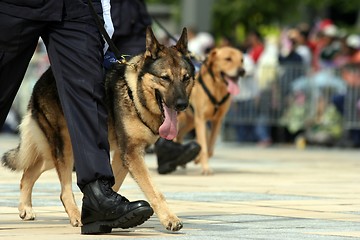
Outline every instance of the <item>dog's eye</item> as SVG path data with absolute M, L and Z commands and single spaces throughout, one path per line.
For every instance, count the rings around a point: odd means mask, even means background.
M 233 60 L 229 57 L 227 58 L 225 58 L 225 60 L 230 62 L 231 61 Z
M 160 78 L 165 81 L 170 81 L 170 77 L 167 75 L 162 75 Z
M 190 80 L 190 76 L 191 75 L 187 74 L 185 76 L 184 74 L 183 81 L 185 82 Z

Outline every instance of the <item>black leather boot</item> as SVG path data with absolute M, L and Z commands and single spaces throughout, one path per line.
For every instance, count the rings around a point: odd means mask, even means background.
M 141 200 L 132 202 L 113 191 L 109 180 L 100 179 L 86 185 L 82 190 L 84 195 L 83 198 L 81 218 L 83 226 L 81 228 L 81 234 L 93 234 L 110 233 L 113 228 L 129 228 L 137 226 L 148 220 L 153 213 L 153 210 L 148 202 Z
M 158 174 L 166 174 L 175 171 L 178 166 L 184 165 L 193 160 L 194 160 L 199 153 L 201 149 L 200 145 L 193 141 L 186 144 L 181 144 L 161 138 L 155 143 L 155 152 L 157 156 L 158 164 Z

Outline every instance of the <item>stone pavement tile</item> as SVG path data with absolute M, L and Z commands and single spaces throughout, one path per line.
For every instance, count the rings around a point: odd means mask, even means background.
M 146 162 L 155 183 L 163 193 L 170 207 L 184 222 L 184 228 L 176 234 L 167 232 L 155 216 L 141 226 L 131 230 L 114 229 L 111 234 L 95 236 L 83 236 L 79 234 L 80 229 L 71 227 L 66 214 L 59 199 L 60 187 L 55 170 L 45 172 L 36 183 L 33 193 L 33 207 L 37 217 L 36 221 L 21 221 L 17 209 L 21 173 L 12 172 L 0 167 L 0 239 L 91 239 L 135 238 L 140 239 L 204 239 L 208 240 L 219 239 L 258 239 L 269 240 L 289 239 L 334 240 L 359 238 L 360 204 L 360 164 L 358 151 L 350 150 L 342 151 L 331 149 L 308 148 L 303 151 L 281 146 L 264 149 L 236 144 L 220 143 L 215 151 L 215 156 L 209 161 L 216 174 L 209 176 L 201 176 L 199 166 L 192 164 L 169 175 L 159 175 L 156 171 L 156 159 L 154 155 L 146 155 Z M 128 176 L 120 193 L 131 199 L 143 199 L 144 196 L 135 182 Z M 17 137 L 4 137 L 0 135 L 0 154 L 17 144 Z M 76 200 L 80 207 L 82 194 L 76 186 L 74 173 L 73 189 Z
M 355 231 L 353 232 L 326 232 L 322 233 L 318 232 L 314 233 L 309 232 L 309 234 L 314 234 L 326 236 L 335 236 L 350 238 L 360 238 L 360 231 Z

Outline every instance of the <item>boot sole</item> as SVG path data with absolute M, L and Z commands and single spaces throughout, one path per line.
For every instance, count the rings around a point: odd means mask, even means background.
M 163 164 L 162 166 L 158 168 L 158 173 L 161 174 L 165 174 L 170 173 L 176 170 L 177 166 L 185 165 L 186 164 L 192 161 L 199 153 L 201 149 L 201 147 L 199 146 L 193 147 L 195 148 L 190 149 L 180 156 L 175 160 L 174 161 Z
M 99 221 L 83 225 L 81 228 L 81 234 L 96 234 L 111 233 L 113 227 L 114 228 L 120 228 L 125 229 L 135 227 L 142 224 L 146 221 L 152 216 L 154 212 L 152 208 L 149 206 L 144 206 L 133 210 L 133 211 L 129 212 L 117 219 L 110 221 Z

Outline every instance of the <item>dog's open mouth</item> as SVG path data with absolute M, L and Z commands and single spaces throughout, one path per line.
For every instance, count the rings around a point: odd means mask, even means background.
M 223 72 L 221 72 L 221 74 L 223 78 L 227 83 L 227 89 L 230 94 L 235 95 L 239 94 L 240 90 L 239 86 L 238 85 L 238 80 L 240 76 L 238 75 L 234 76 L 230 76 L 226 74 Z
M 177 129 L 177 111 L 166 106 L 165 102 L 164 102 L 160 93 L 157 89 L 155 92 L 157 102 L 162 114 L 163 122 L 159 128 L 159 135 L 163 138 L 170 140 L 174 139 L 177 135 L 178 130 Z

